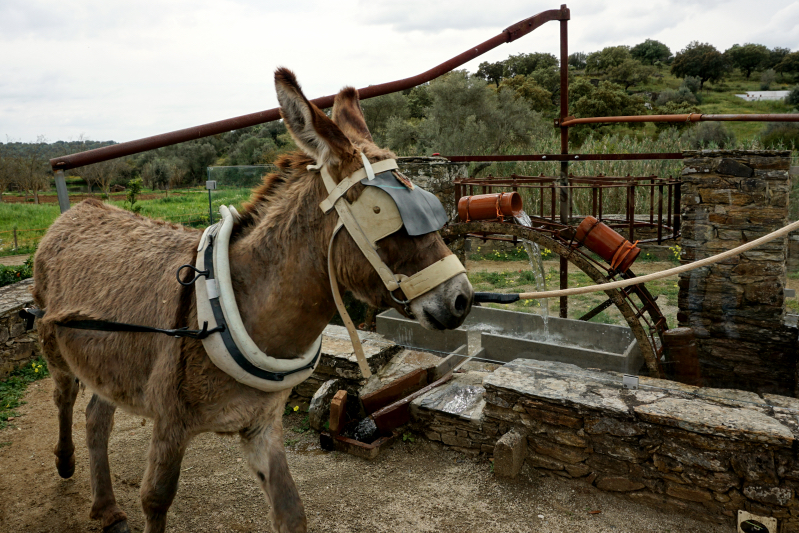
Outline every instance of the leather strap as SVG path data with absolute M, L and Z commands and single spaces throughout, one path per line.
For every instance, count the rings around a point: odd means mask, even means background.
M 343 225 L 342 219 L 339 219 L 329 243 L 328 254 L 328 269 L 331 288 L 335 304 L 349 334 L 356 356 L 360 370 L 364 378 L 370 378 L 372 374 L 367 362 L 357 330 L 352 320 L 347 311 L 340 294 L 334 268 L 332 259 L 333 249 L 333 243 L 338 232 Z
M 454 254 L 453 254 L 445 257 L 413 275 L 412 276 L 401 279 L 399 285 L 407 300 L 412 300 L 421 295 L 429 291 L 459 274 L 467 271 Z
M 329 193 L 328 197 L 319 204 L 323 212 L 327 213 L 331 211 L 338 200 L 352 187 L 363 179 L 369 177 L 365 168 L 361 168 L 350 176 L 342 180 L 337 184 L 334 182 L 327 169 L 327 165 L 324 165 L 320 170 L 326 187 Z M 373 171 L 371 179 L 374 179 L 374 175 L 399 168 L 398 167 L 396 161 L 392 159 L 388 159 L 372 164 L 371 167 Z

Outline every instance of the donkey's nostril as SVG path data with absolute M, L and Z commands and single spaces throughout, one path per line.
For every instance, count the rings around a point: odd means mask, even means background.
M 461 314 L 466 310 L 469 302 L 468 298 L 462 294 L 459 294 L 456 298 L 454 304 L 454 309 L 456 313 Z

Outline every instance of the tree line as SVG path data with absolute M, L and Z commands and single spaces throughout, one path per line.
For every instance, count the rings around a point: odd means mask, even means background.
M 551 120 L 559 115 L 560 65 L 555 55 L 544 53 L 515 54 L 502 61 L 481 63 L 474 74 L 460 70 L 409 90 L 363 101 L 362 106 L 375 141 L 403 155 L 520 153 L 533 148 L 537 140 L 555 135 Z M 799 82 L 799 51 L 750 43 L 733 46 L 721 53 L 709 43 L 692 42 L 675 54 L 660 41 L 649 39 L 635 46 L 613 46 L 591 53 L 576 52 L 569 56 L 569 114 L 577 117 L 627 115 L 698 113 L 705 82 L 719 82 L 737 68 L 746 79 L 760 71 L 764 90 L 779 77 L 783 81 Z M 149 188 L 168 191 L 176 187 L 203 183 L 208 165 L 254 165 L 274 162 L 279 154 L 296 148 L 282 122 L 274 122 L 75 169 L 70 172 L 108 195 L 113 183 L 124 184 L 138 178 Z M 47 159 L 112 144 L 84 139 L 48 143 L 42 136 L 34 143 L 0 142 L 0 201 L 5 190 L 22 190 L 38 203 L 38 194 L 47 188 L 52 179 Z M 633 93 L 630 88 L 647 84 L 654 77 L 661 76 L 665 68 L 683 81 L 678 89 L 665 89 L 656 94 Z M 700 130 L 685 137 L 698 144 L 710 138 L 719 144 L 731 140 L 721 125 L 702 123 Z M 570 129 L 571 140 L 578 144 L 594 133 L 607 131 L 611 126 L 587 125 Z M 788 125 L 777 133 L 799 142 L 799 128 Z M 788 102 L 799 107 L 799 85 L 790 93 Z M 658 128 L 693 128 L 692 124 L 662 124 Z

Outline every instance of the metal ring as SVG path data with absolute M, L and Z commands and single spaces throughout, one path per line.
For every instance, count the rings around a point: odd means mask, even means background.
M 182 285 L 187 287 L 193 285 L 199 277 L 203 276 L 208 277 L 210 273 L 209 270 L 200 271 L 197 268 L 190 264 L 184 264 L 177 270 L 176 277 L 178 282 Z M 189 268 L 198 274 L 191 280 L 186 282 L 181 280 L 181 271 L 185 268 Z

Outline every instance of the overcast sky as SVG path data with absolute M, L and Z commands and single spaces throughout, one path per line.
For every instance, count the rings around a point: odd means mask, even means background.
M 0 140 L 32 141 L 42 134 L 50 141 L 75 139 L 82 134 L 89 139 L 124 141 L 276 107 L 272 75 L 277 65 L 293 68 L 309 98 L 335 93 L 344 85 L 361 87 L 416 75 L 496 35 L 511 24 L 545 10 L 558 8 L 560 3 L 525 0 L 281 0 L 139 0 L 133 3 L 102 0 L 0 0 Z M 572 0 L 568 50 L 590 52 L 615 44 L 636 45 L 649 37 L 664 42 L 676 53 L 693 40 L 711 43 L 722 51 L 734 44 L 750 42 L 799 50 L 799 0 L 610 0 L 602 1 Z M 503 60 L 510 54 L 541 52 L 558 53 L 558 23 L 550 22 L 523 38 L 501 46 L 462 67 L 474 72 L 480 62 Z

